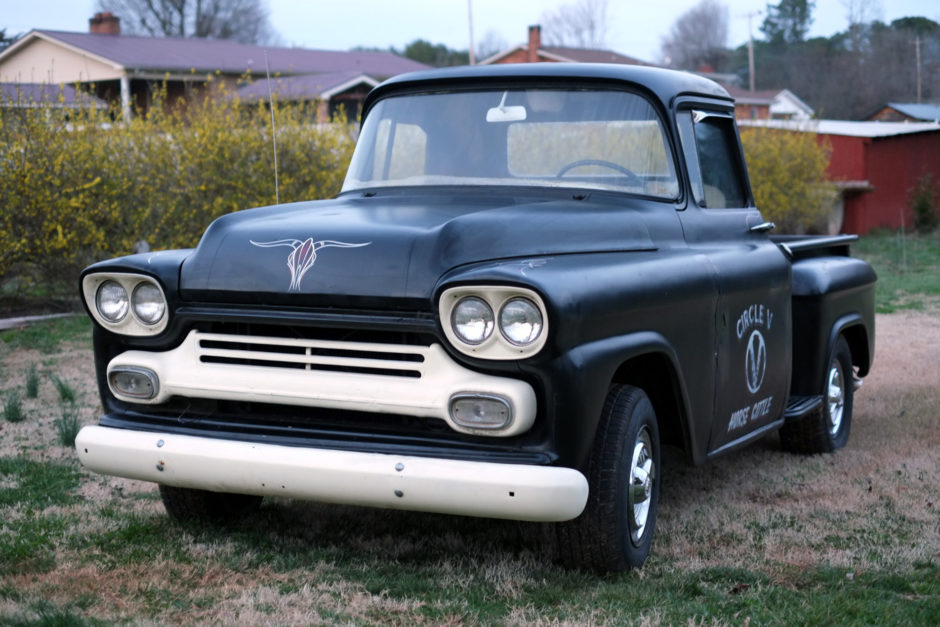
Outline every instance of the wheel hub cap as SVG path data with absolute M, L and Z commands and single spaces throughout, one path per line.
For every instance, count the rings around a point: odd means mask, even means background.
M 649 514 L 650 500 L 655 479 L 655 468 L 653 462 L 652 448 L 648 432 L 644 429 L 639 433 L 634 445 L 632 455 L 628 491 L 628 509 L 631 537 L 634 543 L 638 543 L 644 534 Z
M 827 394 L 827 398 L 829 409 L 829 431 L 832 436 L 838 435 L 843 420 L 845 396 L 845 382 L 840 362 L 836 361 L 830 369 L 828 377 Z

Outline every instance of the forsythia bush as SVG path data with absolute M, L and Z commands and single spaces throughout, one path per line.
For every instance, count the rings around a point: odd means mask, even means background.
M 0 107 L 0 281 L 14 275 L 23 283 L 44 285 L 74 292 L 79 270 L 93 261 L 132 252 L 136 241 L 145 240 L 154 250 L 194 246 L 210 221 L 227 212 L 275 203 L 275 180 L 270 111 L 265 105 L 249 104 L 227 97 L 222 87 L 208 91 L 202 101 L 185 106 L 164 107 L 158 96 L 149 113 L 126 123 L 111 121 L 115 113 L 90 107 L 71 110 L 48 106 Z M 280 202 L 332 197 L 339 191 L 354 143 L 349 127 L 342 123 L 316 125 L 315 108 L 275 104 Z
M 826 172 L 831 152 L 831 145 L 818 143 L 816 133 L 787 131 L 757 127 L 743 127 L 740 132 L 755 201 L 764 218 L 777 223 L 777 233 L 803 233 L 824 222 L 835 201 L 835 190 L 827 181 Z

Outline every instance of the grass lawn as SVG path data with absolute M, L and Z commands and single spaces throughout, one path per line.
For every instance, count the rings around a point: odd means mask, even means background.
M 893 232 L 885 231 L 862 237 L 852 248 L 853 254 L 866 260 L 874 267 L 879 277 L 875 293 L 878 313 L 887 313 L 902 309 L 919 309 L 940 304 L 940 229 L 928 234 L 908 234 L 904 236 Z
M 940 621 L 940 392 L 940 308 L 940 256 L 937 236 L 909 238 L 901 258 L 895 235 L 864 238 L 853 250 L 875 264 L 881 278 L 880 308 L 895 312 L 878 317 L 878 345 L 873 372 L 857 395 L 850 443 L 836 454 L 806 457 L 782 453 L 776 435 L 695 469 L 667 450 L 658 525 L 651 558 L 644 569 L 611 577 L 566 570 L 554 563 L 545 528 L 539 525 L 278 500 L 267 500 L 257 516 L 225 530 L 179 526 L 165 515 L 154 485 L 91 474 L 79 466 L 67 437 L 69 415 L 82 424 L 96 423 L 99 409 L 90 348 L 91 326 L 83 317 L 0 333 L 0 405 L 15 395 L 20 408 L 17 421 L 0 419 L 0 625 L 90 625 L 119 623 L 350 624 L 813 624 L 938 625 Z

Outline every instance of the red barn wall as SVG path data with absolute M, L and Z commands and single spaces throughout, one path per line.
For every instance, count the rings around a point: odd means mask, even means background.
M 872 191 L 848 195 L 845 200 L 844 232 L 863 234 L 880 227 L 895 229 L 902 227 L 910 228 L 914 220 L 913 212 L 909 206 L 910 191 L 925 174 L 931 174 L 935 183 L 940 183 L 940 132 L 921 133 L 872 138 L 828 135 L 824 137 L 833 145 L 829 171 L 830 179 L 836 180 L 868 181 L 873 187 Z

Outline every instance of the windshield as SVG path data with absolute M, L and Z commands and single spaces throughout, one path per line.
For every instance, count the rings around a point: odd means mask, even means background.
M 385 186 L 457 185 L 511 185 L 595 188 L 623 191 L 665 199 L 676 199 L 679 188 L 672 158 L 659 117 L 646 98 L 626 91 L 529 89 L 523 90 L 466 91 L 401 95 L 380 100 L 367 115 L 342 191 Z

